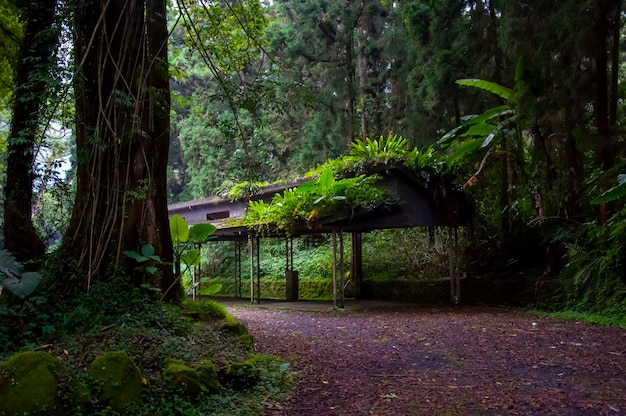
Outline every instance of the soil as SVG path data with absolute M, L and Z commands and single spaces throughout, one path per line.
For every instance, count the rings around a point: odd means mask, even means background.
M 292 362 L 297 374 L 297 387 L 291 398 L 284 403 L 267 404 L 266 415 L 597 415 L 626 414 L 626 330 L 618 328 L 603 327 L 518 313 L 512 310 L 478 307 L 424 308 L 412 307 L 384 310 L 310 312 L 242 307 L 230 307 L 229 311 L 247 325 L 254 338 L 257 351 L 276 355 Z

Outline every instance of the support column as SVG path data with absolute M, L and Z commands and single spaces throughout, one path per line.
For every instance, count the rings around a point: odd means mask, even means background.
M 337 238 L 336 231 L 333 230 L 332 235 L 332 251 L 333 255 L 332 259 L 333 275 L 333 307 L 336 308 L 337 306 Z
M 250 303 L 253 304 L 254 302 L 254 258 L 255 248 L 254 250 L 255 242 L 255 237 L 253 231 L 249 235 L 248 247 L 250 262 Z
M 355 285 L 356 289 L 356 298 L 360 298 L 362 293 L 363 276 L 362 253 L 362 242 L 361 233 L 353 232 L 351 234 L 351 278 Z
M 340 273 L 340 295 L 339 308 L 345 308 L 345 295 L 344 272 L 344 247 L 343 230 L 341 230 L 339 235 L 340 251 L 340 265 L 339 269 Z
M 458 228 L 459 227 L 449 227 L 448 244 L 449 263 L 450 285 L 450 289 L 451 301 L 455 304 L 460 304 L 460 287 L 459 264 Z
M 294 270 L 293 257 L 293 237 L 286 237 L 285 247 L 286 265 L 285 269 L 286 285 L 286 301 L 299 301 L 299 284 L 298 271 Z
M 235 251 L 234 255 L 235 269 L 235 298 L 242 298 L 242 284 L 241 280 L 242 276 L 242 267 L 241 262 L 242 258 L 241 254 L 242 250 L 242 242 L 238 240 L 235 240 Z
M 256 251 L 256 267 L 257 289 L 257 304 L 260 304 L 261 293 L 260 276 L 260 238 L 257 238 Z

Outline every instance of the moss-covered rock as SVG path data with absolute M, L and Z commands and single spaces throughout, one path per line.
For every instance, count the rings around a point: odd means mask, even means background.
M 240 335 L 239 338 L 244 344 L 248 346 L 248 348 L 254 351 L 254 339 L 252 335 L 250 334 L 246 334 L 244 335 Z
M 247 335 L 249 334 L 247 327 L 243 324 L 239 322 L 235 319 L 226 319 L 223 325 L 221 326 L 220 331 L 230 333 L 238 336 Z
M 195 369 L 198 374 L 200 382 L 204 385 L 209 392 L 214 393 L 218 393 L 222 387 L 219 381 L 218 375 L 215 366 L 211 360 L 205 359 L 195 366 Z
M 222 385 L 227 385 L 236 390 L 241 390 L 252 387 L 258 383 L 260 376 L 260 374 L 256 364 L 259 358 L 257 354 L 242 362 L 227 362 L 225 366 L 218 371 L 218 376 Z
M 195 369 L 187 365 L 181 360 L 169 359 L 163 374 L 164 381 L 167 388 L 182 393 L 187 396 L 194 397 L 208 389 L 201 380 L 200 375 Z
M 102 386 L 98 398 L 99 403 L 105 406 L 109 406 L 115 409 L 122 409 L 139 398 L 141 394 L 143 386 L 143 378 L 140 370 L 128 355 L 123 351 L 112 351 L 104 354 L 96 358 L 92 363 L 88 371 L 91 377 Z
M 22 415 L 26 413 L 33 415 L 39 414 L 52 415 L 67 415 L 74 414 L 80 408 L 85 408 L 90 399 L 86 388 L 78 382 L 70 382 L 63 364 L 56 358 L 47 352 L 39 351 L 30 351 L 14 355 L 7 361 L 0 365 L 0 392 L 1 414 L 14 415 Z
M 223 305 L 211 300 L 207 301 L 191 301 L 187 300 L 182 302 L 182 313 L 187 316 L 191 317 L 192 319 L 199 320 L 223 319 L 228 316 L 226 309 Z

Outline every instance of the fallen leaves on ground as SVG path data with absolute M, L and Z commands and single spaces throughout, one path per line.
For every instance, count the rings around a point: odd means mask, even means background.
M 626 330 L 545 318 L 492 308 L 409 308 L 352 312 L 332 312 L 318 313 L 238 307 L 229 310 L 247 325 L 254 338 L 257 351 L 277 355 L 287 360 L 294 360 L 298 375 L 298 388 L 288 402 L 267 409 L 266 415 L 597 415 L 616 415 L 626 413 Z

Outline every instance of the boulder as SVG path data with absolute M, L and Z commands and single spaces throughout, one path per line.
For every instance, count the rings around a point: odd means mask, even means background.
M 117 410 L 121 410 L 129 404 L 139 399 L 143 386 L 143 378 L 140 370 L 129 356 L 123 351 L 112 351 L 104 354 L 96 358 L 92 363 L 88 371 L 91 377 L 102 386 L 98 398 L 99 403 Z
M 30 351 L 16 354 L 0 365 L 0 399 L 2 414 L 13 415 L 29 414 L 34 415 L 69 415 L 85 409 L 90 400 L 88 391 L 82 383 L 70 381 L 64 365 L 55 357 L 45 351 Z
M 229 386 L 236 390 L 243 390 L 252 387 L 258 383 L 260 376 L 256 363 L 259 357 L 258 355 L 254 355 L 250 358 L 241 362 L 227 362 L 225 366 L 219 370 L 218 375 L 221 384 Z
M 219 381 L 217 372 L 215 366 L 211 360 L 205 359 L 195 366 L 195 369 L 199 376 L 200 381 L 206 388 L 209 392 L 214 393 L 218 393 L 222 387 Z
M 173 359 L 169 359 L 166 366 L 163 376 L 166 388 L 179 392 L 189 397 L 194 397 L 208 389 L 201 380 L 200 374 L 193 368 L 187 365 L 181 360 Z
M 234 319 L 227 319 L 221 327 L 220 330 L 223 332 L 230 333 L 238 336 L 247 335 L 249 334 L 247 327 L 243 324 L 239 322 Z

